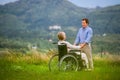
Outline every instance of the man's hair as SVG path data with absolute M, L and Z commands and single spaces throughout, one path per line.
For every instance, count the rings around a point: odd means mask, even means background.
M 89 20 L 87 18 L 83 18 L 82 21 L 84 21 L 88 24 L 89 24 Z
M 64 34 L 66 33 L 62 32 L 58 32 L 58 34 L 57 35 L 59 40 L 64 40 Z

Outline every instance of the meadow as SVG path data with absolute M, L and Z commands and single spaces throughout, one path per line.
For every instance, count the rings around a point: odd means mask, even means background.
M 48 68 L 48 62 L 51 56 L 51 52 L 46 53 L 48 54 L 40 54 L 36 53 L 32 54 L 12 54 L 0 55 L 0 80 L 120 80 L 120 56 L 118 55 L 104 55 L 102 58 L 99 54 L 95 54 L 93 55 L 94 63 L 94 67 L 95 67 L 93 71 L 83 71 L 85 70 L 80 71 L 76 71 L 64 72 L 58 71 L 50 72 Z

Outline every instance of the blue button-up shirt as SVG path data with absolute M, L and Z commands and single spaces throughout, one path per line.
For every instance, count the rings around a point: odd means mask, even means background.
M 77 35 L 74 43 L 77 44 L 86 43 L 90 43 L 91 41 L 92 35 L 93 37 L 93 32 L 92 27 L 91 29 L 88 25 L 86 28 L 81 27 L 79 30 L 79 31 Z

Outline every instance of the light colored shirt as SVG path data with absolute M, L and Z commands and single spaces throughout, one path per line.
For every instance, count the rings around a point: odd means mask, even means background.
M 93 32 L 92 27 L 91 29 L 88 25 L 86 28 L 81 27 L 79 30 L 74 43 L 75 44 L 88 43 L 92 42 L 91 41 L 92 35 L 93 37 Z
M 77 46 L 73 45 L 66 41 L 58 41 L 58 45 L 61 45 L 62 43 L 66 44 L 68 49 L 80 50 L 80 46 Z

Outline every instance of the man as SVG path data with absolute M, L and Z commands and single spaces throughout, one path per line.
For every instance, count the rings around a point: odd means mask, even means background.
M 93 62 L 92 57 L 91 44 L 91 40 L 93 35 L 93 31 L 92 28 L 91 28 L 87 25 L 89 25 L 89 20 L 87 18 L 83 18 L 82 21 L 82 27 L 80 28 L 75 40 L 74 45 L 80 45 L 81 46 L 81 50 L 86 54 L 88 59 L 89 69 L 87 70 L 92 70 L 93 68 Z

